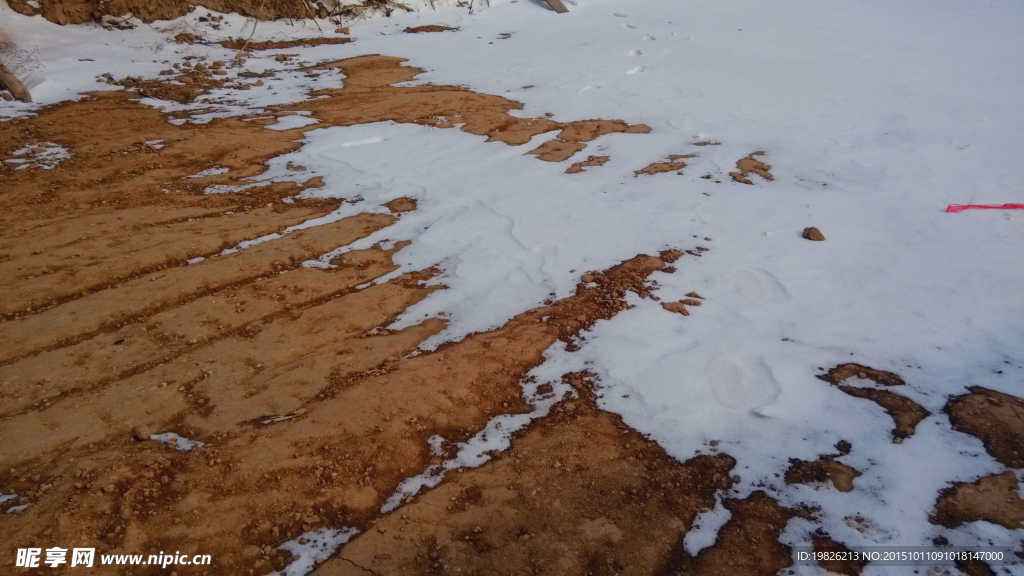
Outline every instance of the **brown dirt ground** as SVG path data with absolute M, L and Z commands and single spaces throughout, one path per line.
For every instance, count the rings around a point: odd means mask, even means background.
M 649 297 L 648 274 L 671 267 L 683 251 L 638 256 L 606 270 L 588 273 L 574 295 L 517 316 L 499 327 L 418 355 L 409 353 L 445 326 L 437 317 L 401 331 L 382 328 L 438 288 L 423 285 L 438 271 L 427 268 L 369 288 L 356 288 L 395 269 L 392 250 L 375 247 L 337 257 L 333 270 L 303 268 L 300 263 L 385 228 L 418 206 L 408 197 L 387 203 L 390 214 L 365 214 L 304 230 L 231 254 L 219 255 L 224 249 L 331 212 L 343 199 L 281 201 L 321 181 L 272 185 L 210 196 L 203 189 L 261 174 L 268 159 L 295 150 L 304 129 L 272 131 L 241 118 L 176 126 L 126 92 L 102 93 L 46 108 L 34 116 L 0 124 L 0 157 L 30 142 L 56 142 L 73 155 L 52 170 L 0 168 L 0 294 L 0 487 L 20 497 L 1 506 L 31 505 L 21 513 L 0 515 L 0 530 L 11 545 L 0 550 L 0 564 L 12 565 L 14 549 L 31 545 L 97 546 L 100 553 L 167 550 L 214 555 L 213 574 L 267 574 L 292 560 L 276 546 L 313 528 L 354 526 L 363 532 L 320 570 L 322 574 L 359 574 L 362 566 L 390 573 L 450 573 L 502 565 L 511 573 L 774 574 L 791 560 L 778 535 L 800 510 L 783 508 L 763 492 L 723 501 L 733 515 L 713 545 L 691 559 L 679 545 L 695 516 L 729 486 L 734 459 L 723 454 L 677 462 L 616 417 L 595 408 L 592 378 L 585 373 L 564 376 L 579 394 L 515 437 L 512 448 L 478 469 L 458 472 L 388 516 L 378 509 L 402 481 L 439 462 L 425 440 L 436 433 L 455 443 L 477 434 L 494 415 L 527 411 L 520 381 L 555 341 L 572 342 L 582 330 L 625 309 L 627 292 Z M 557 121 L 511 117 L 517 102 L 452 86 L 394 87 L 420 73 L 398 58 L 367 56 L 320 65 L 345 71 L 345 87 L 278 111 L 309 110 L 321 127 L 391 120 L 461 130 L 518 146 L 540 133 L 560 131 L 540 159 L 560 162 L 602 134 L 649 131 L 618 120 Z M 189 453 L 134 437 L 138 426 L 206 442 Z M 184 179 L 213 165 L 230 169 L 225 175 Z M 180 576 L 202 572 L 178 566 Z M 133 574 L 163 573 L 142 567 Z
M 1003 473 L 984 477 L 972 483 L 957 483 L 941 492 L 931 522 L 953 529 L 966 522 L 984 520 L 1014 530 L 1024 529 L 1024 501 L 1017 493 L 1019 486 L 1014 472 L 1008 471 Z
M 844 576 L 860 576 L 868 561 L 863 560 L 826 560 L 819 562 L 819 565 L 831 573 Z M 841 556 L 848 554 L 851 551 L 847 547 L 825 536 L 816 535 L 812 537 L 815 553 L 829 553 Z
M 732 179 L 737 182 L 752 185 L 753 183 L 750 179 L 750 174 L 755 174 L 769 181 L 774 179 L 770 172 L 771 166 L 764 163 L 753 157 L 758 156 L 762 156 L 766 153 L 762 151 L 757 151 L 737 161 L 737 165 L 738 171 L 729 173 Z
M 605 156 L 590 156 L 587 160 L 574 163 L 566 170 L 566 173 L 571 174 L 580 173 L 585 171 L 583 168 L 601 166 L 608 162 L 611 157 Z

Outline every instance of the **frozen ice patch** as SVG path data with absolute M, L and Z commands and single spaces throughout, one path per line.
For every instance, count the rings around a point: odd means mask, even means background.
M 731 513 L 723 506 L 720 495 L 713 509 L 702 512 L 695 518 L 692 527 L 684 536 L 684 550 L 691 556 L 695 556 L 702 550 L 714 544 L 721 529 L 731 518 Z

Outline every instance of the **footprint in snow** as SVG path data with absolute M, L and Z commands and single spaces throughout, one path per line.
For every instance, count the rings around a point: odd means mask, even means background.
M 640 65 L 642 66 L 637 66 L 625 72 L 629 75 L 635 75 L 640 73 L 644 71 L 645 70 L 645 66 Z
M 642 55 L 642 51 L 638 49 L 633 49 L 635 50 L 631 50 L 628 54 L 630 56 L 638 56 Z
M 652 41 L 656 38 L 649 34 L 648 34 L 644 36 L 642 40 L 645 41 Z
M 748 409 L 765 408 L 775 402 L 781 390 L 770 369 L 760 357 L 742 358 L 732 358 L 718 357 L 711 361 L 705 369 L 705 375 L 717 400 L 724 406 L 731 409 Z
M 749 300 L 775 301 L 788 297 L 788 292 L 776 276 L 762 269 L 750 268 L 734 268 L 724 274 L 725 278 L 733 282 L 738 293 Z
M 613 13 L 613 16 L 622 18 L 627 16 L 625 14 Z
M 601 88 L 597 85 L 589 85 L 579 90 L 578 94 L 582 95 L 591 94 Z

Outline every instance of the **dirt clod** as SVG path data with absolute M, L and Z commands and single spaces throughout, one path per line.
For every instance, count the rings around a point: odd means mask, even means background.
M 805 227 L 802 234 L 803 238 L 814 241 L 824 241 L 825 237 L 819 229 L 815 227 Z
M 728 175 L 736 182 L 752 185 L 753 183 L 750 179 L 751 174 L 755 174 L 766 180 L 770 181 L 775 180 L 770 173 L 771 166 L 764 163 L 756 159 L 755 156 L 762 156 L 766 153 L 762 151 L 752 153 L 746 157 L 737 161 L 738 172 L 732 172 Z
M 872 401 L 882 407 L 893 419 L 896 425 L 892 433 L 895 443 L 900 443 L 906 438 L 912 436 L 918 423 L 931 414 L 915 402 L 906 397 L 889 391 L 855 386 L 840 383 L 854 376 L 888 386 L 904 385 L 902 378 L 895 374 L 869 368 L 857 364 L 849 363 L 836 366 L 825 374 L 817 377 L 831 384 L 848 395 Z
M 684 316 L 689 316 L 690 314 L 686 307 L 686 303 L 683 301 L 674 302 L 662 303 L 662 307 L 667 311 L 680 314 Z

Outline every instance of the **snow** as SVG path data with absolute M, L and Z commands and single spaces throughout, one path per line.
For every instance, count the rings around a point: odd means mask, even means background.
M 173 445 L 178 451 L 191 451 L 193 448 L 205 446 L 205 443 L 188 439 L 172 432 L 166 432 L 168 433 L 154 434 L 150 434 L 150 439 Z
M 10 158 L 3 161 L 13 166 L 17 170 L 32 168 L 52 169 L 65 160 L 69 159 L 71 155 L 67 148 L 51 142 L 38 142 L 29 144 L 12 152 Z
M 319 123 L 319 120 L 307 117 L 311 112 L 299 111 L 294 114 L 279 117 L 275 124 L 266 126 L 266 128 L 273 130 L 286 130 L 310 125 Z
M 214 166 L 203 170 L 195 174 L 185 177 L 190 179 L 197 178 L 202 178 L 210 176 L 218 175 L 230 172 L 230 168 L 225 167 L 221 166 Z
M 279 576 L 302 576 L 311 572 L 314 568 L 318 560 L 326 560 L 341 546 L 346 543 L 360 531 L 354 528 L 329 529 L 324 528 L 307 532 L 296 538 L 281 544 L 278 548 L 289 552 L 299 558 L 280 571 Z M 306 543 L 300 543 L 303 539 Z
M 1020 542 L 1020 533 L 979 521 L 948 530 L 927 521 L 940 488 L 1004 470 L 973 436 L 952 431 L 942 409 L 949 396 L 973 384 L 1020 396 L 1024 377 L 1024 213 L 1009 211 L 943 212 L 947 204 L 1023 202 L 1024 176 L 1017 167 L 1024 152 L 1024 7 L 1008 0 L 811 1 L 657 0 L 626 5 L 608 0 L 583 0 L 558 16 L 535 3 L 492 0 L 490 8 L 424 10 L 354 24 L 355 43 L 261 52 L 246 63 L 252 71 L 277 70 L 260 88 L 218 91 L 187 106 L 144 98 L 148 105 L 189 110 L 195 123 L 226 115 L 265 114 L 275 104 L 304 101 L 310 89 L 342 85 L 340 72 L 313 77 L 273 58 L 283 51 L 310 62 L 374 53 L 403 57 L 427 72 L 406 85 L 452 84 L 521 101 L 520 118 L 552 114 L 555 121 L 613 118 L 650 125 L 651 134 L 615 134 L 599 138 L 565 164 L 544 163 L 522 154 L 554 136 L 547 133 L 518 148 L 460 132 L 390 122 L 308 130 L 298 151 L 268 161 L 268 171 L 241 187 L 210 187 L 210 193 L 320 176 L 325 185 L 301 196 L 347 198 L 338 211 L 280 234 L 364 212 L 384 212 L 383 203 L 404 196 L 418 200 L 418 209 L 359 242 L 306 263 L 323 268 L 340 252 L 410 240 L 394 257 L 399 269 L 379 281 L 437 265 L 444 273 L 430 282 L 449 286 L 412 307 L 391 328 L 407 327 L 433 315 L 449 318 L 448 329 L 422 344 L 424 350 L 500 325 L 516 314 L 572 293 L 581 273 L 609 267 L 637 254 L 702 246 L 711 250 L 676 262 L 677 272 L 652 274 L 660 301 L 630 296 L 631 308 L 583 333 L 578 352 L 554 346 L 530 376 L 555 383 L 566 372 L 589 369 L 600 377 L 601 405 L 681 459 L 691 458 L 711 440 L 736 459 L 740 483 L 725 498 L 766 490 L 785 505 L 820 506 L 817 522 L 794 519 L 783 536 L 791 545 L 804 544 L 819 526 L 847 545 L 928 543 L 939 535 L 961 545 Z M 0 102 L 0 116 L 30 113 L 45 104 L 112 87 L 94 82 L 117 58 L 119 74 L 152 76 L 187 54 L 228 60 L 233 50 L 165 43 L 172 31 L 197 24 L 190 17 L 114 33 L 87 26 L 60 29 L 0 6 L 0 19 L 22 45 L 40 45 L 43 68 L 29 79 L 37 104 Z M 878 405 L 842 393 L 814 376 L 843 361 L 898 373 L 908 384 L 897 390 L 932 413 L 904 443 L 892 443 L 892 420 Z M 545 412 L 542 399 L 533 415 L 498 416 L 450 460 L 406 481 L 384 508 L 441 481 L 446 470 L 477 465 L 508 445 L 508 432 Z M 834 454 L 838 440 L 852 442 L 852 453 L 837 459 L 863 472 L 848 494 L 823 486 L 786 486 L 780 478 L 792 459 Z M 731 182 L 737 159 L 763 150 L 775 181 Z M 635 177 L 632 172 L 672 154 L 694 154 L 684 172 Z M 253 40 L 318 35 L 310 23 L 294 26 L 260 22 Z M 684 545 L 692 553 L 709 544 L 726 511 L 716 507 Z M 693 290 L 706 299 L 685 318 L 661 308 Z M 567 165 L 597 154 L 612 157 L 606 165 L 568 176 Z M 404 27 L 438 23 L 461 27 L 458 33 L 402 34 Z M 268 128 L 292 129 L 313 120 L 297 113 Z M 240 37 L 245 19 L 228 14 L 223 33 Z M 819 227 L 828 240 L 810 243 L 799 235 L 805 226 Z M 913 568 L 889 568 L 885 574 L 910 574 Z M 230 250 L 279 237 L 277 233 Z M 861 514 L 870 527 L 849 520 Z

